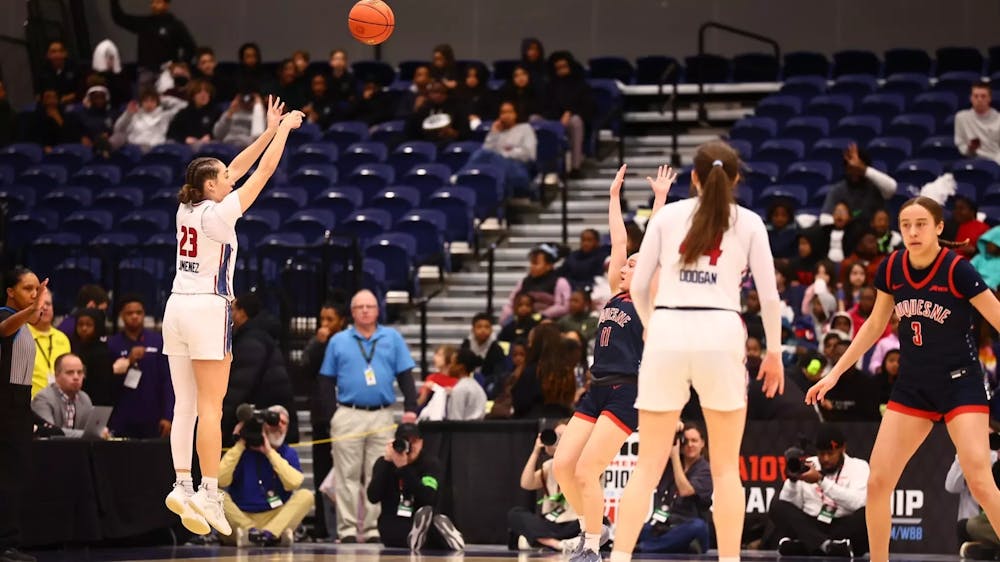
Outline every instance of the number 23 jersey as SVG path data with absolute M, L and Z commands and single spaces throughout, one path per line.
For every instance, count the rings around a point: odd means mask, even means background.
M 953 370 L 979 364 L 974 329 L 974 306 L 968 301 L 988 289 L 982 278 L 969 262 L 953 251 L 942 248 L 930 267 L 922 270 L 910 266 L 908 251 L 898 250 L 889 255 L 880 265 L 874 281 L 875 289 L 892 295 L 899 320 L 898 336 L 901 350 L 900 376 L 935 377 L 947 376 Z
M 236 221 L 243 215 L 238 193 L 234 190 L 218 203 L 207 200 L 191 205 L 181 203 L 176 214 L 177 240 L 176 272 L 172 290 L 172 294 L 217 294 L 231 301 L 234 297 L 232 282 L 238 245 L 235 229 Z

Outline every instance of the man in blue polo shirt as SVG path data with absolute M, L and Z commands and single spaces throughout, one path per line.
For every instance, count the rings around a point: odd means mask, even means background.
M 351 302 L 353 326 L 333 336 L 329 341 L 320 371 L 320 392 L 334 393 L 337 407 L 331 421 L 330 435 L 336 440 L 332 445 L 337 513 L 337 528 L 341 543 L 379 542 L 377 523 L 380 506 L 367 502 L 362 483 L 371 481 L 373 467 L 376 460 L 384 455 L 387 443 L 391 440 L 394 422 L 391 407 L 395 403 L 394 381 L 398 384 L 404 397 L 404 422 L 415 422 L 416 390 L 411 370 L 416 367 L 403 337 L 394 329 L 378 325 L 379 305 L 372 291 L 362 290 L 355 294 Z M 364 519 L 359 528 L 358 510 L 360 501 L 365 501 Z

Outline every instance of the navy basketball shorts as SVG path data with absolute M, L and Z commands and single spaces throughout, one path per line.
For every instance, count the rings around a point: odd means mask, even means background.
M 969 366 L 938 375 L 935 380 L 928 380 L 929 377 L 915 377 L 902 374 L 895 383 L 891 392 L 887 409 L 908 415 L 936 421 L 943 419 L 948 422 L 958 415 L 965 413 L 989 413 L 987 390 L 983 374 L 978 364 Z
M 638 430 L 638 412 L 634 406 L 637 395 L 638 387 L 635 382 L 623 382 L 609 385 L 592 384 L 588 390 L 581 398 L 573 416 L 594 424 L 600 416 L 605 416 L 628 435 Z

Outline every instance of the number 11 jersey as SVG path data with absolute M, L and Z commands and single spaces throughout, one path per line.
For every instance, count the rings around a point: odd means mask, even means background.
M 171 294 L 214 294 L 222 296 L 230 301 L 234 299 L 233 276 L 238 245 L 235 230 L 236 221 L 243 215 L 238 192 L 234 191 L 217 203 L 207 199 L 195 204 L 180 204 L 176 214 L 177 238 L 176 270 Z

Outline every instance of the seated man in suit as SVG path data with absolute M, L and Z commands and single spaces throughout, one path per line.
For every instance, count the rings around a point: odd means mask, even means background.
M 50 424 L 61 429 L 66 436 L 78 438 L 83 436 L 86 422 L 95 409 L 88 395 L 81 390 L 85 374 L 85 368 L 81 359 L 72 353 L 67 353 L 56 358 L 54 365 L 55 381 L 32 398 L 31 409 L 41 418 Z

